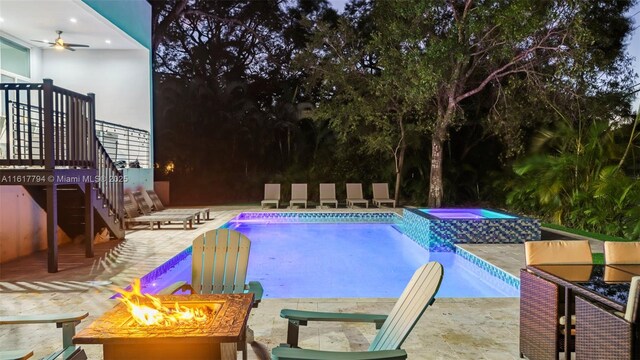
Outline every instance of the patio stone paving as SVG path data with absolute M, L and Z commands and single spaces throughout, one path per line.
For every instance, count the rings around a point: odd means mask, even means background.
M 216 217 L 187 231 L 167 226 L 160 230 L 135 230 L 128 232 L 127 239 L 90 265 L 73 269 L 74 273 L 82 275 L 73 281 L 66 279 L 63 272 L 47 278 L 46 267 L 30 271 L 19 279 L 7 279 L 0 266 L 0 314 L 31 314 L 85 310 L 91 314 L 77 328 L 82 329 L 115 304 L 113 300 L 107 300 L 114 293 L 109 285 L 87 282 L 91 280 L 108 281 L 119 287 L 128 285 L 133 278 L 143 276 L 191 244 L 193 238 L 202 232 L 219 227 L 242 211 L 259 210 L 256 206 L 235 207 L 212 207 L 212 215 Z M 475 299 L 441 298 L 423 316 L 403 345 L 411 359 L 518 359 L 518 320 L 519 302 L 517 298 L 493 298 Z M 266 299 L 251 313 L 249 324 L 254 331 L 258 346 L 268 352 L 286 339 L 286 321 L 278 316 L 281 308 L 308 309 L 330 311 L 388 313 L 396 299 Z M 314 323 L 301 328 L 300 343 L 302 347 L 331 350 L 366 350 L 375 333 L 373 324 Z M 61 345 L 60 332 L 53 324 L 40 325 L 0 326 L 0 348 L 34 348 L 36 359 L 53 351 Z M 523 245 L 463 245 L 468 250 L 515 275 L 523 264 Z M 90 359 L 102 359 L 101 345 L 82 345 Z M 259 359 L 258 355 L 249 346 L 249 359 Z M 337 209 L 341 212 L 348 212 L 352 209 Z M 357 211 L 381 211 L 375 209 Z

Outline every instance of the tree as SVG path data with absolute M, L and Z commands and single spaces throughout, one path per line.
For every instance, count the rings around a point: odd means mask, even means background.
M 377 31 L 374 36 L 388 47 L 396 49 L 407 72 L 413 75 L 407 86 L 414 86 L 422 89 L 421 101 L 435 113 L 431 127 L 431 159 L 428 206 L 440 208 L 443 196 L 443 143 L 447 140 L 451 129 L 473 119 L 464 116 L 462 108 L 466 100 L 490 90 L 495 98 L 507 102 L 522 94 L 506 94 L 503 87 L 512 78 L 518 79 L 525 88 L 541 91 L 560 91 L 545 86 L 550 80 L 568 77 L 576 66 L 592 70 L 618 56 L 620 51 L 606 51 L 607 47 L 613 50 L 619 50 L 625 34 L 629 32 L 629 20 L 623 15 L 632 2 L 625 0 L 607 2 L 518 0 L 490 1 L 456 0 L 444 1 L 423 0 L 398 2 L 382 1 L 374 2 L 372 15 Z
M 406 76 L 412 76 L 394 64 L 392 53 L 396 50 L 379 46 L 372 37 L 372 24 L 369 18 L 370 4 L 362 1 L 349 4 L 344 16 L 336 23 L 317 22 L 307 24 L 311 35 L 306 51 L 299 53 L 295 60 L 296 67 L 308 76 L 308 86 L 316 97 L 318 106 L 315 112 L 315 119 L 319 122 L 327 121 L 343 143 L 361 143 L 363 155 L 378 156 L 382 154 L 393 160 L 393 172 L 395 176 L 395 199 L 398 203 L 407 148 L 424 129 L 419 126 L 422 114 L 421 108 L 417 101 L 407 99 L 413 95 L 414 91 L 406 86 Z
M 235 192 L 250 196 L 257 183 L 276 177 L 288 168 L 305 164 L 311 159 L 315 141 L 307 139 L 316 132 L 297 116 L 300 112 L 299 75 L 290 70 L 291 53 L 307 42 L 307 34 L 298 26 L 301 19 L 329 19 L 336 14 L 325 2 L 301 0 L 295 6 L 284 0 L 253 1 L 249 0 L 221 1 L 189 0 L 153 0 L 154 37 L 155 103 L 155 120 L 154 142 L 156 157 L 160 166 L 171 162 L 173 171 L 171 180 L 176 184 L 183 183 L 183 190 L 174 185 L 178 198 L 191 193 L 187 180 L 211 184 L 220 184 L 219 188 L 244 187 Z M 208 200 L 219 201 L 231 191 Z

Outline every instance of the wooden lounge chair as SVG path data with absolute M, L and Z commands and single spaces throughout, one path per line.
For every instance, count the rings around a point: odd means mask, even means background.
M 280 316 L 288 320 L 287 344 L 272 349 L 272 360 L 300 359 L 407 359 L 407 353 L 400 348 L 406 338 L 428 306 L 433 304 L 443 276 L 443 270 L 442 265 L 436 262 L 431 262 L 422 266 L 416 271 L 391 311 L 388 315 L 315 312 L 283 309 Z M 303 349 L 297 348 L 299 326 L 307 325 L 308 321 L 324 321 L 367 322 L 374 323 L 378 331 L 367 352 L 339 352 Z
M 616 242 L 608 241 L 604 243 L 604 250 L 605 264 L 640 264 L 640 242 Z
M 226 229 L 210 230 L 200 235 L 193 241 L 192 254 L 192 279 L 190 284 L 184 281 L 177 282 L 159 292 L 159 294 L 172 294 L 178 291 L 186 291 L 199 294 L 229 294 L 250 292 L 254 294 L 254 308 L 260 303 L 263 293 L 263 288 L 260 282 L 252 281 L 245 285 L 251 242 L 247 237 L 237 231 Z M 253 341 L 251 332 L 248 328 L 249 335 L 245 335 L 245 339 L 238 344 L 243 352 L 243 360 L 247 358 L 246 341 Z
M 392 204 L 392 207 L 395 208 L 396 204 L 395 200 L 390 198 L 389 196 L 388 183 L 372 183 L 373 195 L 373 201 L 372 199 L 373 204 L 379 207 L 382 207 L 382 204 Z
M 128 224 L 135 223 L 149 223 L 149 230 L 153 230 L 155 224 L 159 229 L 163 223 L 178 222 L 182 222 L 183 226 L 183 229 L 187 230 L 187 223 L 189 228 L 193 228 L 193 222 L 195 215 L 191 214 L 162 214 L 140 215 L 139 205 L 134 200 L 132 194 L 124 194 L 125 228 L 128 228 Z
M 162 203 L 160 199 L 154 190 L 146 190 L 147 194 L 152 203 L 152 209 L 154 213 L 171 214 L 189 214 L 196 213 L 196 222 L 199 223 L 201 218 L 203 219 L 210 220 L 210 208 L 206 207 L 194 208 L 177 208 L 167 209 Z
M 196 220 L 199 224 L 200 220 L 200 215 L 203 210 L 202 208 L 196 209 L 185 209 L 177 211 L 173 211 L 173 209 L 164 210 L 158 211 L 154 211 L 147 201 L 144 194 L 140 191 L 137 191 L 130 193 L 130 194 L 133 199 L 138 207 L 140 212 L 144 215 L 151 216 L 181 217 L 184 215 L 191 215 L 191 221 Z M 167 221 L 171 223 L 171 220 Z
M 640 321 L 640 276 L 635 276 L 631 280 L 629 293 L 625 313 L 617 312 L 602 305 L 590 301 L 580 296 L 576 296 L 576 314 L 577 318 L 576 329 L 576 342 L 575 346 L 576 358 L 590 360 L 610 359 L 625 360 L 640 359 L 640 340 L 637 329 Z
M 362 183 L 347 183 L 346 186 L 347 197 L 346 202 L 347 206 L 352 208 L 357 204 L 364 204 L 368 209 L 368 200 L 364 199 L 363 194 L 362 187 Z
M 55 314 L 29 315 L 0 316 L 0 325 L 42 324 L 45 323 L 55 323 L 58 328 L 62 328 L 63 342 L 62 349 L 58 350 L 43 359 L 86 360 L 87 357 L 83 349 L 74 345 L 71 340 L 75 334 L 75 327 L 80 321 L 88 316 L 88 312 L 72 312 L 74 313 Z M 3 350 L 0 350 L 0 359 L 27 359 L 33 355 L 33 351 L 29 350 Z
M 291 194 L 290 207 L 293 207 L 294 204 L 303 204 L 306 209 L 307 207 L 307 183 L 303 184 L 291 184 Z
M 265 184 L 264 190 L 265 196 L 264 194 L 264 199 L 261 203 L 261 207 L 263 207 L 267 204 L 275 204 L 276 208 L 280 207 L 279 206 L 280 196 L 280 184 Z
M 338 205 L 338 202 L 336 198 L 335 187 L 335 183 L 320 183 L 319 186 L 319 200 L 321 208 L 325 203 L 330 204 L 334 204 L 337 209 Z

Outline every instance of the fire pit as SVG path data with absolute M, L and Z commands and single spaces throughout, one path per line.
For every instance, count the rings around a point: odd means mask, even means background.
M 221 359 L 220 343 L 236 343 L 244 341 L 247 322 L 253 299 L 253 294 L 223 294 L 195 295 L 166 295 L 154 297 L 165 308 L 196 309 L 194 316 L 205 317 L 199 321 L 177 321 L 162 324 L 148 325 L 134 319 L 131 311 L 125 303 L 118 304 L 76 335 L 73 339 L 74 344 L 103 344 L 104 360 L 120 359 Z

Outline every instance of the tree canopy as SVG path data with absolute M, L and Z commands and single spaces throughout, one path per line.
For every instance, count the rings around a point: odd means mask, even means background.
M 396 200 L 435 207 L 473 202 L 502 207 L 508 198 L 511 207 L 564 221 L 569 219 L 542 205 L 546 197 L 528 203 L 541 185 L 523 183 L 534 163 L 552 164 L 560 151 L 573 160 L 573 176 L 564 176 L 563 192 L 593 193 L 573 185 L 605 174 L 595 170 L 615 167 L 616 175 L 626 179 L 635 176 L 637 138 L 629 108 L 635 76 L 625 49 L 632 23 L 625 15 L 634 2 L 630 0 L 595 1 L 527 0 L 474 1 L 470 0 L 351 1 L 340 15 L 325 1 L 254 1 L 154 0 L 155 140 L 158 175 L 171 180 L 180 203 L 203 201 L 192 189 L 200 185 L 215 189 L 206 202 L 252 201 L 260 198 L 263 182 L 309 182 L 312 196 L 317 182 L 394 182 Z M 606 139 L 613 141 L 610 148 L 623 149 L 622 154 L 608 156 L 585 149 Z M 563 204 L 575 202 L 574 195 L 562 199 Z
M 443 195 L 442 171 L 443 163 L 443 144 L 449 137 L 449 130 L 470 121 L 481 121 L 464 115 L 464 103 L 476 96 L 483 96 L 501 104 L 504 110 L 521 95 L 506 91 L 512 79 L 519 82 L 520 90 L 540 92 L 576 91 L 576 95 L 583 95 L 576 87 L 585 82 L 580 78 L 595 74 L 600 80 L 601 88 L 621 81 L 618 64 L 623 56 L 621 39 L 630 31 L 630 22 L 623 15 L 630 5 L 630 1 L 613 1 L 606 4 L 583 0 L 574 2 L 525 0 L 503 1 L 466 1 L 430 1 L 374 2 L 370 12 L 377 30 L 372 37 L 385 49 L 395 49 L 395 56 L 389 58 L 384 68 L 396 66 L 408 73 L 406 86 L 419 93 L 416 97 L 432 112 L 429 196 L 428 206 L 440 207 Z M 502 122 L 490 130 L 500 131 L 519 127 L 517 118 L 495 116 L 495 105 L 491 110 L 494 121 Z M 548 84 L 565 85 L 563 90 Z

